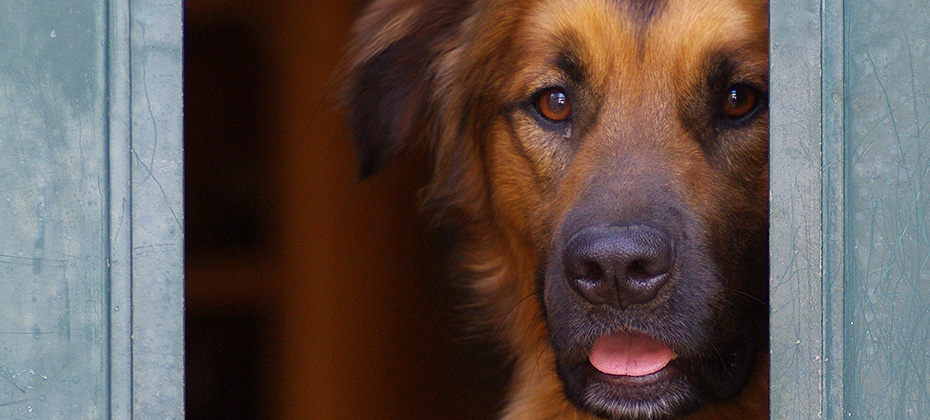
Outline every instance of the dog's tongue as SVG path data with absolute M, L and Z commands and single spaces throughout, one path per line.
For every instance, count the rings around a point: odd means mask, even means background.
M 600 372 L 611 375 L 636 376 L 646 376 L 661 370 L 675 357 L 675 353 L 664 344 L 644 334 L 621 332 L 615 332 L 599 339 L 594 345 L 589 356 L 590 363 Z

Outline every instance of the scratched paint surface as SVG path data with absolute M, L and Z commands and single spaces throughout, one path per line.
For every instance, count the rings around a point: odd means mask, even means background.
M 37 418 L 46 419 L 101 418 L 107 415 L 107 351 L 108 330 L 106 298 L 107 191 L 105 81 L 105 5 L 102 1 L 32 0 L 0 0 L 0 418 Z
M 925 1 L 846 2 L 847 43 L 846 212 L 846 237 L 845 373 L 846 418 L 895 419 L 927 418 L 930 414 L 930 23 L 930 12 Z
M 773 78 L 770 93 L 770 141 L 771 145 L 770 200 L 771 309 L 770 322 L 771 364 L 771 405 L 772 419 L 796 418 L 796 413 L 817 413 L 820 409 L 820 399 L 815 391 L 819 385 L 820 355 L 822 344 L 819 326 L 821 313 L 820 250 L 821 245 L 820 158 L 820 117 L 819 43 L 820 25 L 819 4 L 809 1 L 783 1 L 771 3 L 771 57 Z
M 133 372 L 132 385 L 134 418 L 184 419 L 183 348 L 183 206 L 182 177 L 183 167 L 181 98 L 182 94 L 181 74 L 182 16 L 181 1 L 133 1 L 128 2 L 131 6 L 132 148 L 132 229 Z

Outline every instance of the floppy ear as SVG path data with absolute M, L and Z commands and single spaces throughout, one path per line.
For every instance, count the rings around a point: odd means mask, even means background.
M 343 100 L 348 109 L 348 117 L 360 161 L 359 175 L 363 179 L 375 174 L 411 143 L 425 138 L 429 134 L 432 119 L 436 117 L 436 105 L 432 99 L 437 89 L 437 68 L 441 59 L 447 54 L 467 7 L 468 0 L 433 0 L 421 1 L 399 0 L 376 0 L 356 24 L 353 43 L 349 51 L 343 94 Z

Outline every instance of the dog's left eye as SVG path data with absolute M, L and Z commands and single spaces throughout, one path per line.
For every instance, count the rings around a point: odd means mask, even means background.
M 757 88 L 742 84 L 728 86 L 720 104 L 723 115 L 730 120 L 738 120 L 746 116 L 756 109 L 762 97 L 762 93 Z
M 549 120 L 555 122 L 560 122 L 568 120 L 572 114 L 572 107 L 571 102 L 567 94 L 562 88 L 556 87 L 552 87 L 544 90 L 537 94 L 534 103 L 535 108 L 540 115 Z

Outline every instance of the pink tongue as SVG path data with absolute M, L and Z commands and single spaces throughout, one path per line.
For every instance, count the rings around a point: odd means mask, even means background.
M 599 339 L 594 345 L 589 357 L 591 364 L 600 372 L 611 375 L 636 376 L 645 376 L 657 372 L 666 366 L 675 356 L 674 352 L 664 344 L 648 336 L 638 333 L 616 332 Z

